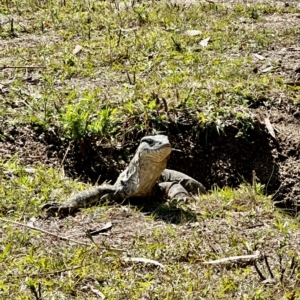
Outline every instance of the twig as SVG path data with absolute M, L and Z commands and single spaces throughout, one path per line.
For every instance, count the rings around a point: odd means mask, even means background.
M 133 74 L 133 78 L 132 80 L 127 69 L 126 70 L 126 75 L 130 85 L 135 85 L 136 81 L 136 75 L 134 70 Z
M 93 293 L 97 295 L 100 299 L 105 299 L 105 295 L 97 289 L 92 286 L 93 285 L 88 284 L 87 287 L 89 287 Z
M 294 275 L 295 270 L 298 264 L 295 260 L 295 256 L 293 256 L 290 268 L 292 270 L 290 275 L 290 279 L 292 275 Z
M 254 254 L 250 255 L 248 255 L 234 256 L 220 259 L 206 262 L 203 262 L 203 264 L 214 264 L 230 262 L 236 261 L 244 259 L 256 259 L 260 257 L 260 252 L 258 251 L 257 250 Z
M 24 215 L 29 203 L 29 198 L 27 198 L 23 206 L 23 210 L 21 216 L 19 220 L 21 221 L 23 219 Z
M 265 190 L 266 196 L 267 194 L 267 192 L 269 184 L 274 173 L 275 166 L 275 162 L 273 165 L 271 174 L 268 180 L 266 185 Z M 278 189 L 276 192 L 277 194 Z
M 70 141 L 69 143 L 65 153 L 61 162 L 61 168 L 62 168 L 67 155 L 70 149 Z
M 265 255 L 264 254 L 264 259 L 267 266 L 267 268 L 270 274 L 271 278 L 274 278 L 274 275 L 271 270 L 270 266 L 268 262 L 267 256 Z
M 63 269 L 50 272 L 51 271 L 42 273 L 37 274 L 33 274 L 30 276 L 40 276 L 53 275 L 74 270 L 84 267 L 88 266 L 86 265 L 84 266 L 76 266 L 71 268 L 67 268 Z
M 39 281 L 38 286 L 38 291 L 34 285 L 30 285 L 29 287 L 36 300 L 42 300 L 41 291 L 41 285 Z
M 2 221 L 25 227 L 29 228 L 29 229 L 41 232 L 58 238 L 59 239 L 72 242 L 83 245 L 87 246 L 91 246 L 92 244 L 87 243 L 75 240 L 68 237 L 61 236 L 42 229 L 34 226 L 32 226 L 14 221 L 3 218 L 0 217 L 0 221 Z M 96 245 L 98 249 L 105 250 L 121 252 L 127 252 L 127 250 L 126 249 L 122 249 L 112 248 L 105 246 L 101 247 L 92 240 L 93 244 L 95 244 Z M 88 236 L 87 236 L 88 238 L 90 237 Z
M 85 236 L 89 238 L 91 237 L 89 236 L 97 235 L 103 233 L 108 230 L 112 228 L 112 224 L 111 222 L 107 222 L 103 227 L 97 230 L 96 227 L 92 229 L 89 229 L 84 232 L 83 232 L 69 236 L 66 238 L 72 237 Z
M 36 273 L 30 274 L 26 274 L 28 273 L 13 275 L 11 274 L 9 275 L 15 278 L 18 278 L 26 276 L 35 277 L 39 277 L 39 278 L 50 275 L 54 275 L 74 270 L 79 269 L 83 267 L 88 266 L 86 265 L 82 266 L 76 266 L 71 268 L 67 268 L 59 270 L 46 272 Z
M 42 229 L 34 226 L 26 225 L 28 224 L 21 223 L 14 221 L 3 218 L 0 218 L 0 220 L 5 222 L 14 224 L 20 226 L 22 226 L 28 228 L 32 230 L 38 231 L 46 234 L 49 235 L 53 236 L 59 239 L 68 241 L 83 245 L 90 246 L 91 246 L 91 244 L 75 240 L 58 235 Z
M 17 69 L 26 68 L 24 69 L 30 68 L 34 69 L 35 68 L 40 68 L 44 69 L 47 67 L 43 66 L 4 66 L 6 65 L 0 67 L 1 70 L 8 68 L 13 69 Z
M 139 262 L 147 264 L 151 264 L 159 267 L 165 270 L 167 268 L 164 265 L 155 260 L 145 258 L 135 257 L 128 257 L 124 258 L 124 261 L 127 262 Z
M 272 194 L 272 198 L 275 202 L 275 199 L 277 196 L 276 195 L 280 190 L 282 186 L 282 182 L 279 187 L 275 192 L 276 193 Z M 274 204 L 279 203 L 284 201 L 276 201 L 275 203 L 274 201 Z
M 286 269 L 284 267 L 283 269 L 282 260 L 282 254 L 279 254 L 280 269 L 280 280 L 281 284 L 283 284 L 284 274 Z
M 286 270 L 284 267 L 281 271 L 280 280 L 281 284 L 283 284 L 284 276 L 284 274 Z
M 95 183 L 95 185 L 99 185 L 98 184 L 101 177 L 101 175 L 100 173 Z
M 262 281 L 266 280 L 266 279 L 260 271 L 257 266 L 256 262 L 254 260 L 254 266 L 256 270 L 259 275 L 259 276 Z
M 120 46 L 120 42 L 121 40 L 122 34 L 121 30 L 119 30 L 118 35 L 117 48 Z
M 168 105 L 166 100 L 164 99 L 166 98 L 161 98 L 161 100 L 162 100 L 165 112 L 168 113 Z
M 296 81 L 294 82 L 287 82 L 283 83 L 286 85 L 295 86 L 300 86 L 300 81 Z
M 294 290 L 292 294 L 289 298 L 289 300 L 295 300 L 296 298 L 295 299 L 296 290 Z M 296 286 L 296 285 L 295 284 L 295 286 Z
M 256 178 L 256 174 L 255 170 L 252 170 L 252 187 L 255 193 L 256 191 L 256 187 L 257 183 Z

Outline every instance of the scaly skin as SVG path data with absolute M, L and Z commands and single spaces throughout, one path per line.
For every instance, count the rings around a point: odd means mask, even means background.
M 57 213 L 61 216 L 71 214 L 81 208 L 87 207 L 102 202 L 119 202 L 132 197 L 145 197 L 151 195 L 155 189 L 156 184 L 168 199 L 180 199 L 189 197 L 189 193 L 205 193 L 205 189 L 202 184 L 190 177 L 182 173 L 176 171 L 165 169 L 172 149 L 167 136 L 163 135 L 155 135 L 142 138 L 139 146 L 133 158 L 126 169 L 120 174 L 114 185 L 105 184 L 77 194 L 72 197 L 62 204 L 54 203 L 45 204 L 42 208 L 45 209 L 47 214 L 52 214 Z

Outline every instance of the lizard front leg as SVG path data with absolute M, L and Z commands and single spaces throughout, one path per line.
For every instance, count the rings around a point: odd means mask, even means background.
M 184 200 L 190 197 L 189 192 L 179 183 L 181 182 L 160 182 L 158 185 L 160 189 L 160 190 L 164 195 L 167 198 L 171 200 Z
M 117 189 L 111 185 L 105 185 L 101 186 L 95 187 L 92 189 L 80 192 L 70 198 L 65 202 L 61 204 L 57 203 L 47 203 L 41 207 L 45 210 L 47 215 L 53 215 L 57 213 L 60 216 L 64 216 L 72 214 L 82 208 L 88 207 L 98 202 L 102 202 L 109 201 L 107 202 L 117 201 L 121 198 L 119 194 Z
M 160 182 L 175 182 L 180 183 L 185 190 L 189 193 L 196 194 L 202 194 L 206 193 L 206 190 L 204 186 L 199 182 L 193 178 L 183 173 L 174 170 L 166 169 L 162 172 L 162 173 L 159 179 Z

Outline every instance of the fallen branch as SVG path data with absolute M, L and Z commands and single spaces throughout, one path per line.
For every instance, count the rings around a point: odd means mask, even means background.
M 233 257 L 224 258 L 216 260 L 205 262 L 202 263 L 204 264 L 215 264 L 231 262 L 247 259 L 256 259 L 260 257 L 260 252 L 258 251 L 257 250 L 254 254 L 250 255 L 232 256 Z
M 25 227 L 30 229 L 33 230 L 41 232 L 45 234 L 53 236 L 59 239 L 68 241 L 83 245 L 87 246 L 91 246 L 91 244 L 79 241 L 69 238 L 58 235 L 40 228 L 33 226 L 18 222 L 10 220 L 4 218 L 0 218 L 0 220 L 5 222 L 14 224 L 16 225 Z

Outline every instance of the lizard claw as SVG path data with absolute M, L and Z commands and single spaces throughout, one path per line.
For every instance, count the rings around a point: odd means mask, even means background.
M 59 203 L 53 202 L 49 202 L 41 206 L 41 209 L 44 210 L 48 210 L 50 208 L 57 208 L 57 211 L 60 205 Z
M 42 206 L 41 209 L 45 211 L 48 216 L 53 216 L 58 212 L 60 208 L 60 204 L 55 202 L 51 202 L 53 203 L 47 203 Z
M 58 215 L 60 217 L 65 217 L 65 216 L 73 214 L 77 209 L 70 207 L 65 207 L 58 203 L 54 202 L 50 203 L 47 203 L 42 206 L 41 209 L 44 210 L 47 216 L 54 216 Z

